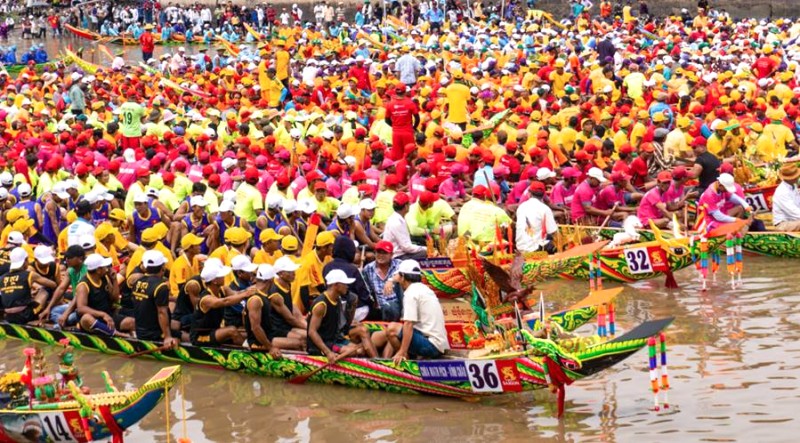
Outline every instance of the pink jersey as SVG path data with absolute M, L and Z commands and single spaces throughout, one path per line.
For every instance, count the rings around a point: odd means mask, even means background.
M 459 181 L 456 184 L 452 178 L 448 178 L 441 183 L 439 187 L 438 191 L 445 199 L 449 199 L 464 198 L 466 195 L 465 187 L 463 181 Z
M 621 206 L 625 204 L 625 189 L 617 189 L 613 184 L 609 184 L 602 189 L 597 195 L 596 201 L 594 206 L 599 209 L 604 210 L 610 209 L 614 206 L 615 202 Z
M 410 181 L 409 190 L 411 201 L 416 201 L 420 194 L 426 190 L 424 184 L 427 177 L 422 177 L 416 173 Z
M 665 201 L 658 187 L 656 186 L 649 190 L 643 197 L 637 210 L 637 215 L 643 226 L 648 226 L 649 220 L 654 219 L 662 218 L 663 215 L 656 205 Z
M 664 202 L 671 203 L 675 203 L 679 201 L 684 196 L 685 186 L 681 186 L 676 188 L 674 182 L 670 186 L 668 190 L 663 194 L 662 198 Z
M 722 205 L 721 211 L 726 214 L 732 209 L 738 205 L 729 199 Z M 737 183 L 734 184 L 736 190 L 735 194 L 745 201 L 745 195 L 742 187 Z
M 571 213 L 573 222 L 578 221 L 585 217 L 587 215 L 585 209 L 586 206 L 594 206 L 595 204 L 597 189 L 592 187 L 587 180 L 578 185 L 575 191 L 570 204 Z
M 560 205 L 569 206 L 576 191 L 577 186 L 574 184 L 568 188 L 565 187 L 563 181 L 559 181 L 553 188 L 551 194 L 551 200 L 554 205 Z

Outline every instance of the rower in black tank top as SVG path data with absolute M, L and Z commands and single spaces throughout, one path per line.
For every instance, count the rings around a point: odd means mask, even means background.
M 272 309 L 270 322 L 273 330 L 264 330 L 269 334 L 270 340 L 274 337 L 286 337 L 293 328 L 293 326 L 278 312 Z M 291 293 L 290 289 L 282 287 L 279 283 L 275 282 L 270 290 L 269 299 L 271 300 L 275 297 L 281 297 L 285 305 L 290 313 L 294 313 L 293 308 Z
M 136 322 L 136 335 L 139 340 L 162 341 L 164 337 L 159 323 L 158 314 L 158 310 L 160 306 L 167 306 L 169 301 L 169 289 L 167 280 L 160 276 L 156 275 L 145 275 L 134 283 L 132 294 L 135 306 L 134 310 Z
M 193 319 L 190 330 L 190 338 L 193 345 L 218 345 L 215 336 L 215 331 L 221 327 L 224 316 L 224 308 L 214 309 L 209 309 L 203 308 L 203 299 L 206 297 L 214 297 L 208 287 L 204 285 L 199 296 L 199 300 L 197 305 L 194 310 Z
M 186 291 L 188 285 L 200 287 L 201 294 L 205 286 L 199 274 L 189 279 L 183 284 L 179 286 L 179 294 L 176 300 L 174 311 L 171 316 L 172 320 L 180 322 L 180 330 L 183 331 L 188 332 L 192 323 L 194 310 L 194 306 L 189 295 Z
M 31 274 L 29 270 L 19 269 L 7 273 L 0 278 L 0 298 L 2 301 L 2 307 L 5 311 L 5 321 L 16 324 L 25 324 L 36 319 L 34 308 L 35 303 L 31 294 Z
M 247 299 L 243 313 L 244 326 L 246 330 L 248 343 L 252 346 L 266 347 L 266 345 L 259 342 L 252 330 L 252 325 L 249 316 L 249 311 L 248 306 L 252 299 L 256 299 L 259 301 L 261 308 L 261 326 L 267 335 L 268 339 L 272 340 L 275 336 L 271 335 L 272 325 L 272 311 L 269 297 L 266 293 L 259 291 L 254 295 Z
M 333 349 L 338 337 L 339 327 L 339 318 L 340 304 L 332 302 L 324 293 L 315 298 L 311 306 L 311 311 L 320 304 L 324 304 L 326 309 L 318 330 L 319 335 L 328 348 Z M 309 334 L 307 342 L 307 352 L 311 355 L 322 355 L 322 353 L 312 341 Z M 308 322 L 310 328 L 311 321 Z

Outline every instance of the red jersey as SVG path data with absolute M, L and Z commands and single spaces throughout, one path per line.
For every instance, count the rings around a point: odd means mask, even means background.
M 402 99 L 394 99 L 386 105 L 386 118 L 390 119 L 394 131 L 400 130 L 413 131 L 413 116 L 419 113 L 419 110 L 415 102 L 408 98 Z

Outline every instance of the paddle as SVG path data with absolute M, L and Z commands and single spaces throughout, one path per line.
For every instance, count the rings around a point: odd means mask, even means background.
M 611 213 L 605 218 L 603 222 L 599 227 L 599 229 L 602 229 L 609 221 L 611 217 L 616 210 L 618 205 L 618 202 L 616 202 L 611 209 Z
M 162 346 L 155 348 L 141 351 L 131 354 L 124 356 L 127 358 L 133 358 L 157 352 L 162 352 L 173 348 L 169 345 L 162 345 Z
M 323 370 L 335 364 L 340 360 L 348 357 L 357 352 L 361 347 L 355 347 L 346 352 L 340 355 L 336 360 L 332 361 L 329 360 L 327 363 L 307 373 L 296 376 L 288 380 L 289 383 L 294 384 L 304 384 L 310 377 Z

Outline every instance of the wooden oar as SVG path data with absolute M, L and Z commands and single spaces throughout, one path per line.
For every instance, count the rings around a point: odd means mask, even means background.
M 157 352 L 162 352 L 173 348 L 169 345 L 163 345 L 161 346 L 156 348 L 140 351 L 132 354 L 126 355 L 126 358 L 133 358 Z
M 355 347 L 349 351 L 342 354 L 334 361 L 329 361 L 325 364 L 307 373 L 296 376 L 288 380 L 289 383 L 294 384 L 304 384 L 310 377 L 323 370 L 327 368 L 341 360 L 346 358 L 357 352 L 361 347 Z

